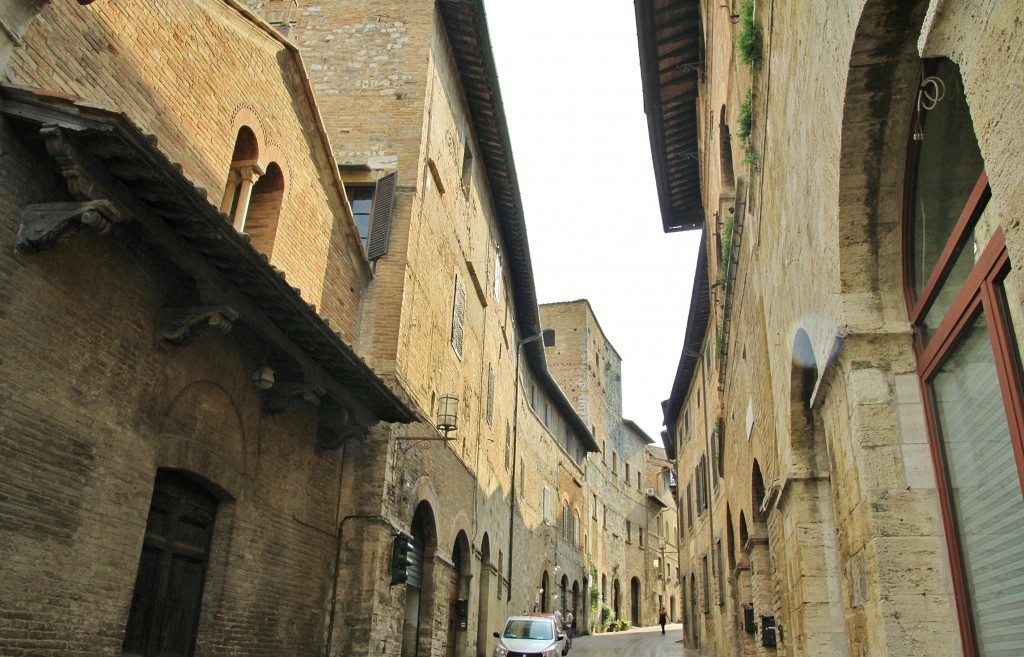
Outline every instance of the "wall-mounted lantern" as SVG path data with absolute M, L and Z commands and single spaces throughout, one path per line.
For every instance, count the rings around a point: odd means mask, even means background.
M 447 440 L 448 434 L 457 430 L 458 422 L 458 413 L 459 399 L 454 395 L 443 395 L 438 399 L 437 422 L 437 429 L 444 434 Z

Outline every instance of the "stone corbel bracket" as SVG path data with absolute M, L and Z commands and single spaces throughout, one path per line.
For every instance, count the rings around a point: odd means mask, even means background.
M 177 346 L 183 346 L 193 343 L 204 331 L 213 330 L 223 333 L 227 333 L 239 316 L 238 312 L 228 305 L 217 305 L 215 306 L 206 306 L 164 309 L 161 324 L 161 337 L 165 342 Z
M 301 400 L 316 406 L 326 393 L 325 387 L 319 384 L 297 383 L 275 383 L 271 388 L 262 392 L 263 407 L 265 411 L 270 414 L 282 413 L 294 403 Z
M 331 451 L 339 448 L 351 440 L 361 440 L 365 438 L 369 430 L 367 426 L 357 420 L 347 409 L 330 404 L 325 404 L 319 408 L 316 447 L 318 451 Z
M 108 232 L 113 224 L 124 221 L 125 217 L 107 200 L 94 200 L 79 202 L 60 202 L 28 205 L 23 213 L 20 227 L 14 247 L 21 253 L 32 253 L 53 248 L 66 240 L 84 228 L 89 228 L 101 234 Z

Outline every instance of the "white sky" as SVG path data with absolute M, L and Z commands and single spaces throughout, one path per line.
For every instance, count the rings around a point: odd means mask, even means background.
M 604 332 L 623 360 L 623 416 L 634 421 L 659 443 L 662 424 L 661 401 L 669 396 L 683 342 L 700 232 L 665 234 L 662 229 L 643 102 L 634 8 L 631 0 L 484 0 L 524 207 L 536 288 L 540 303 L 588 299 Z

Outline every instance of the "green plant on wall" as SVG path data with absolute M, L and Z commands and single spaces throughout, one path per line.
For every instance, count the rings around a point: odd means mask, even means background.
M 722 246 L 719 279 L 724 286 L 728 277 L 731 260 L 731 256 L 734 216 L 730 214 L 726 219 L 722 231 Z
M 740 8 L 740 30 L 736 39 L 736 45 L 740 61 L 752 69 L 757 68 L 760 64 L 762 59 L 761 44 L 761 30 L 754 20 L 754 0 L 744 0 Z
M 738 128 L 737 135 L 745 155 L 743 163 L 750 165 L 756 169 L 758 162 L 758 158 L 751 139 L 753 102 L 753 90 L 751 86 L 748 91 L 744 100 L 741 104 L 738 120 Z

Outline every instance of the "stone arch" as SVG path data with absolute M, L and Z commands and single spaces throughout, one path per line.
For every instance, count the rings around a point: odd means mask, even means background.
M 724 194 L 729 195 L 733 194 L 735 189 L 735 178 L 733 162 L 732 142 L 727 114 L 727 107 L 723 104 L 721 107 L 719 121 L 719 148 L 721 184 Z
M 410 524 L 413 560 L 419 563 L 420 578 L 410 576 L 406 586 L 403 630 L 401 652 L 402 657 L 427 657 L 431 654 L 432 632 L 432 623 L 421 623 L 421 617 L 424 613 L 429 616 L 435 607 L 436 592 L 433 584 L 436 580 L 435 561 L 434 557 L 437 551 L 437 533 L 435 516 L 432 505 L 427 500 L 421 500 L 417 505 Z
M 790 463 L 794 470 L 801 475 L 811 475 L 816 469 L 816 448 L 814 420 L 811 404 L 811 397 L 819 377 L 819 370 L 810 338 L 803 328 L 797 330 L 793 339 L 791 350 L 789 438 L 790 442 Z
M 891 220 L 902 215 L 903 185 L 907 145 L 920 61 L 916 47 L 916 40 L 929 2 L 922 0 L 895 3 L 882 0 L 868 0 L 863 8 L 853 41 L 843 109 L 840 147 L 837 232 L 839 248 L 839 293 L 858 296 L 858 320 L 873 326 L 886 321 L 907 323 L 902 291 L 902 238 L 900 222 Z
M 446 649 L 446 657 L 463 657 L 468 651 L 468 632 L 464 632 L 463 622 L 468 622 L 468 604 L 470 595 L 472 572 L 472 553 L 466 531 L 459 530 L 455 538 L 452 549 L 452 563 L 450 571 L 447 594 L 448 614 L 448 627 Z
M 731 510 L 727 502 L 726 509 L 726 550 L 727 566 L 730 572 L 735 568 L 737 563 L 736 554 L 736 544 Z
M 751 478 L 751 491 L 752 517 L 754 523 L 763 526 L 767 520 L 767 510 L 762 510 L 766 494 L 766 489 L 762 471 L 758 460 L 754 459 L 752 467 Z
M 560 580 L 559 591 L 559 601 L 557 608 L 562 610 L 564 612 L 568 607 L 568 598 L 569 588 L 568 577 L 564 572 Z
M 535 603 L 535 611 L 545 612 L 549 612 L 549 603 L 548 605 L 550 586 L 548 571 L 544 569 L 542 576 L 537 600 Z

